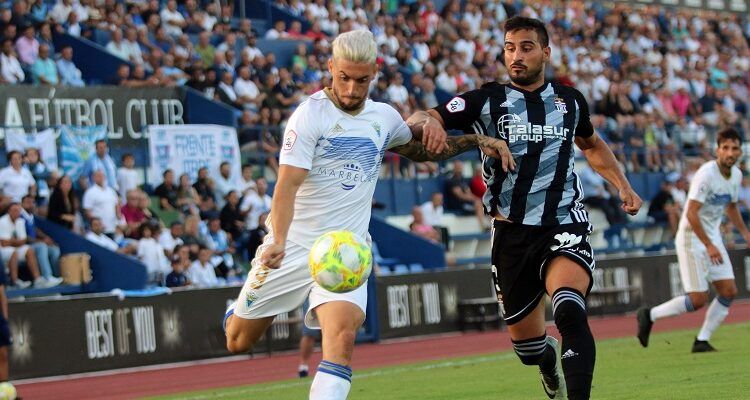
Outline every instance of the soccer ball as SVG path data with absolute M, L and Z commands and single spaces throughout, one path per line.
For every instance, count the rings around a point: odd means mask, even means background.
M 9 382 L 2 382 L 0 385 L 0 400 L 15 400 L 17 397 L 17 392 L 15 387 Z
M 366 242 L 350 231 L 332 231 L 320 236 L 314 243 L 309 256 L 309 269 L 314 280 L 323 288 L 331 292 L 342 293 L 353 291 L 367 281 L 372 269 L 372 252 Z

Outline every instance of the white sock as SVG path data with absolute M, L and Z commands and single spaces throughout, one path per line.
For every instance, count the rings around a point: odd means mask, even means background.
M 319 365 L 310 390 L 309 400 L 346 400 L 351 386 L 351 380 L 352 372 L 350 367 L 323 360 Z
M 651 321 L 655 321 L 664 318 L 679 315 L 689 311 L 694 311 L 693 305 L 688 295 L 681 295 L 683 296 L 678 296 L 659 305 L 652 308 L 650 314 Z
M 697 340 L 704 341 L 708 341 L 713 333 L 725 319 L 729 312 L 729 307 L 732 300 L 717 296 L 712 301 L 706 313 L 703 325 L 697 337 Z

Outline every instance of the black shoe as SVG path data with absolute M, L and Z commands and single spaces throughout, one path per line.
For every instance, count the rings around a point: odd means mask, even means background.
M 653 324 L 650 317 L 650 308 L 642 308 L 637 311 L 637 317 L 638 329 L 637 336 L 641 345 L 644 347 L 648 347 L 649 338 Z
M 692 349 L 692 353 L 713 352 L 717 351 L 714 347 L 710 345 L 708 341 L 703 341 L 699 340 L 696 338 L 693 344 Z
M 299 378 L 304 378 L 308 377 L 309 373 L 309 369 L 306 367 L 302 367 L 298 368 L 298 374 Z

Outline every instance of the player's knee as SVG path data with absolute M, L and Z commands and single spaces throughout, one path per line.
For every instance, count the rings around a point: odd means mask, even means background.
M 732 287 L 725 288 L 722 290 L 718 292 L 719 297 L 721 297 L 731 302 L 736 296 L 738 291 L 736 286 L 732 286 Z
M 560 333 L 564 335 L 569 332 L 579 331 L 582 329 L 588 330 L 588 326 L 587 315 L 585 305 L 585 301 L 581 293 L 574 289 L 568 288 L 560 288 L 552 295 L 553 303 L 553 313 L 556 325 Z
M 228 334 L 226 338 L 226 346 L 228 351 L 234 354 L 240 353 L 244 353 L 250 350 L 251 344 L 248 340 L 245 340 L 237 335 L 232 335 Z
M 693 306 L 693 310 L 697 310 L 705 306 L 708 300 L 708 295 L 705 293 L 692 293 L 688 296 Z

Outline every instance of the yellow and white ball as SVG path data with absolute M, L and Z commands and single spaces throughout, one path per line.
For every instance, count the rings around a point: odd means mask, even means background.
M 0 400 L 15 400 L 17 397 L 17 392 L 15 387 L 9 382 L 2 382 L 0 385 Z
M 343 230 L 329 232 L 319 237 L 314 243 L 309 256 L 309 269 L 314 280 L 322 287 L 330 292 L 343 293 L 353 291 L 366 282 L 371 272 L 372 266 L 372 251 L 365 241 L 352 232 Z

